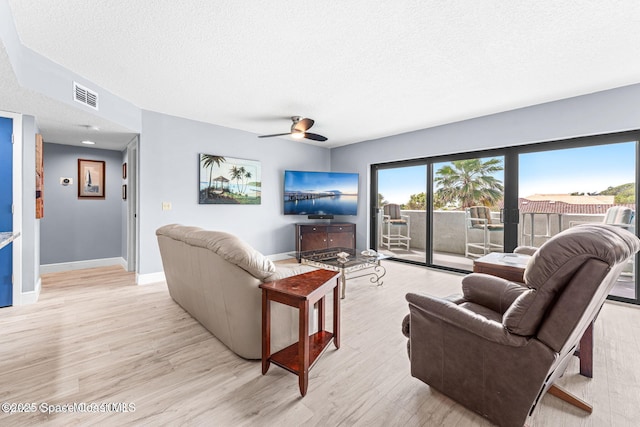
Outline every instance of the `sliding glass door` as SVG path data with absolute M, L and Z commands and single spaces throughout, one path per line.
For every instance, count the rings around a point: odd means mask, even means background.
M 421 263 L 426 263 L 425 255 L 427 246 L 426 215 L 427 169 L 425 164 L 410 164 L 394 167 L 377 169 L 377 191 L 375 195 L 375 218 L 377 237 L 375 249 L 396 258 Z
M 491 252 L 504 252 L 504 225 L 501 219 L 504 195 L 504 156 L 494 156 L 492 157 L 477 157 L 433 163 L 432 210 L 433 231 L 432 236 L 432 264 L 439 266 L 471 271 L 473 267 L 473 260 Z
M 607 223 L 635 232 L 636 192 L 636 141 L 609 144 L 572 147 L 521 154 L 519 160 L 519 194 L 518 201 L 520 213 L 519 244 L 538 247 L 558 232 L 585 223 Z M 633 300 L 637 299 L 635 272 L 635 263 L 631 261 L 612 290 L 610 295 Z
M 428 159 L 385 165 L 374 165 L 372 172 L 374 188 L 372 195 L 372 235 L 375 249 L 399 260 L 460 271 L 472 271 L 474 259 L 492 252 L 504 252 L 505 226 L 502 221 L 502 211 L 504 196 L 504 156 L 469 157 L 453 156 L 448 158 Z
M 638 133 L 620 134 L 544 143 L 479 152 L 419 159 L 372 166 L 371 246 L 397 260 L 461 272 L 472 272 L 474 260 L 491 252 L 510 252 L 520 245 L 538 247 L 559 232 L 585 222 L 609 223 L 637 234 L 637 212 Z M 640 303 L 637 279 L 637 264 L 635 260 L 629 264 L 611 292 L 611 299 Z

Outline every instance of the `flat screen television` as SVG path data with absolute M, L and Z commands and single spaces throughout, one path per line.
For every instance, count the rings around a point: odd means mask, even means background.
M 284 179 L 284 215 L 306 215 L 313 219 L 331 219 L 335 215 L 357 215 L 359 173 L 297 171 L 285 170 Z

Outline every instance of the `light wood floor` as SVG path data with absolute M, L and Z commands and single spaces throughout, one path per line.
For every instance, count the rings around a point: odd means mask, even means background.
M 460 276 L 387 261 L 388 273 L 383 287 L 372 286 L 366 277 L 348 282 L 347 296 L 342 305 L 342 341 L 340 350 L 330 347 L 311 371 L 308 394 L 301 399 L 296 377 L 273 364 L 266 376 L 261 375 L 260 361 L 244 361 L 229 351 L 170 299 L 164 283 L 135 287 L 133 275 L 112 267 L 45 275 L 38 304 L 0 309 L 0 402 L 49 404 L 125 402 L 135 404 L 135 412 L 118 413 L 0 414 L 0 425 L 164 425 L 253 426 L 488 426 L 488 422 L 410 376 L 404 336 L 400 333 L 401 320 L 408 311 L 404 296 L 407 291 L 422 291 L 442 296 L 458 292 Z M 578 375 L 577 360 L 571 364 L 560 384 L 596 407 L 590 416 L 548 395 L 528 422 L 528 426 L 636 426 L 640 419 L 640 309 L 607 302 L 596 324 L 594 378 L 590 380 Z

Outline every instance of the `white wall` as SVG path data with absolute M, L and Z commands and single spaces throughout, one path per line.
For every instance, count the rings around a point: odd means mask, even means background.
M 22 274 L 22 293 L 36 292 L 40 279 L 40 220 L 35 219 L 35 179 L 36 175 L 35 168 L 35 136 L 38 131 L 34 116 L 22 115 L 23 132 L 22 137 L 23 158 L 22 171 L 22 231 L 22 261 L 23 265 Z
M 283 211 L 283 177 L 285 169 L 326 171 L 330 169 L 329 150 L 296 141 L 290 141 L 277 138 L 258 139 L 256 134 L 152 112 L 144 111 L 142 117 L 142 130 L 139 146 L 139 203 L 140 237 L 139 274 L 161 273 L 162 266 L 154 231 L 162 225 L 178 223 L 234 233 L 264 254 L 276 254 L 294 250 L 294 228 L 292 224 L 308 218 L 297 216 L 284 216 Z M 261 161 L 262 193 L 262 205 L 198 205 L 198 153 L 210 154 Z M 162 211 L 162 202 L 171 202 L 172 210 Z
M 506 112 L 422 130 L 341 147 L 331 150 L 331 168 L 335 171 L 359 172 L 361 177 L 360 192 L 364 196 L 359 201 L 357 222 L 357 246 L 365 247 L 368 242 L 370 169 L 371 164 L 495 148 L 595 135 L 640 129 L 640 84 L 638 84 Z

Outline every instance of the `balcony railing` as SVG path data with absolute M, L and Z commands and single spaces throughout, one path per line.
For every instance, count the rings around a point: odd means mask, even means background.
M 520 217 L 518 228 L 519 241 L 521 245 L 539 246 L 552 236 L 564 230 L 577 223 L 596 222 L 602 222 L 605 214 L 560 214 L 522 213 Z M 433 251 L 465 256 L 465 211 L 448 211 L 438 210 L 433 213 Z M 401 214 L 409 216 L 411 225 L 410 230 L 410 250 L 425 251 L 427 246 L 426 217 L 425 211 L 409 210 L 403 210 Z M 503 240 L 503 231 L 493 231 L 491 235 L 491 243 L 500 244 Z M 468 230 L 471 238 L 481 238 L 482 230 Z M 499 213 L 495 212 L 491 214 L 497 223 L 499 220 Z M 533 231 L 531 226 L 533 220 Z
M 470 271 L 473 269 L 473 259 L 465 256 L 465 230 L 466 224 L 464 211 L 434 211 L 433 218 L 433 264 Z M 555 214 L 525 213 L 520 215 L 520 221 L 518 227 L 519 245 L 539 246 L 555 234 L 579 223 L 603 223 L 605 214 Z M 410 216 L 410 246 L 408 252 L 405 248 L 388 250 L 377 246 L 381 251 L 395 257 L 418 262 L 426 262 L 426 250 L 427 228 L 425 211 L 402 210 L 402 214 Z M 631 299 L 636 299 L 634 269 L 633 262 L 622 274 L 609 294 Z M 503 231 L 494 231 L 490 233 L 492 243 L 503 244 Z M 470 239 L 482 239 L 482 230 L 473 229 L 468 230 Z M 498 222 L 498 213 L 492 213 Z

